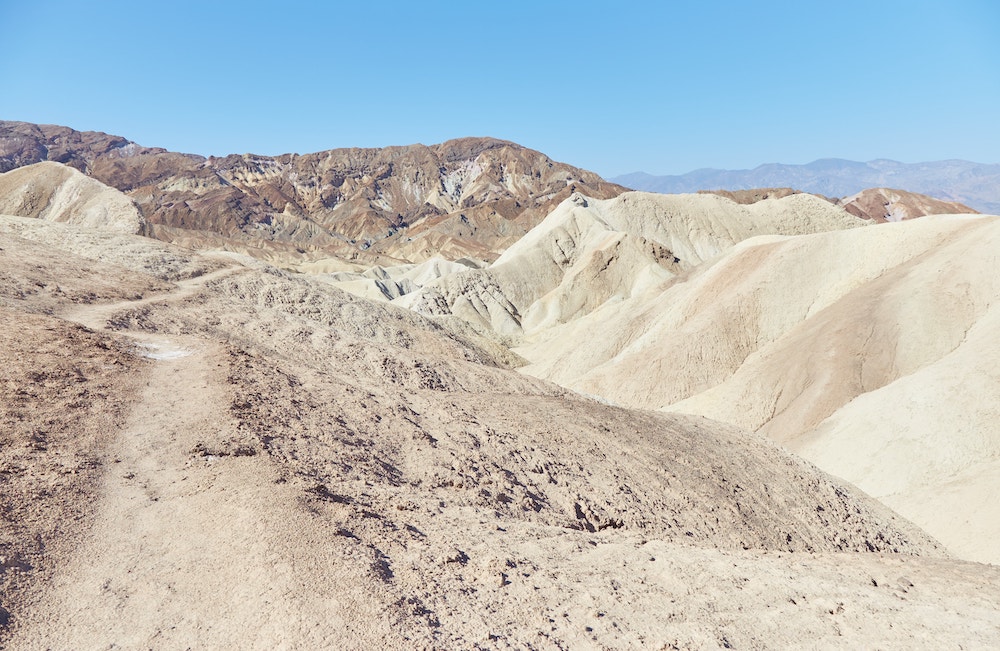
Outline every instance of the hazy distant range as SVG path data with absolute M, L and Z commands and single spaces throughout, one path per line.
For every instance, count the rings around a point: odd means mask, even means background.
M 765 164 L 751 170 L 700 169 L 681 175 L 658 176 L 637 172 L 616 177 L 608 180 L 634 189 L 664 193 L 681 193 L 718 189 L 735 190 L 768 187 L 790 187 L 803 191 L 821 194 L 832 198 L 848 196 L 872 187 L 885 187 L 916 192 L 951 201 L 958 201 L 984 213 L 1000 214 L 1000 164 L 984 164 L 960 160 L 950 160 L 909 164 L 885 159 L 862 162 L 839 159 L 821 159 L 804 165 Z

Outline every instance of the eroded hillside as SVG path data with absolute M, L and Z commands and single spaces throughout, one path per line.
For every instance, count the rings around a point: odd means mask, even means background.
M 739 243 L 680 277 L 669 278 L 623 295 L 571 320 L 556 321 L 522 339 L 515 351 L 529 362 L 522 371 L 627 406 L 700 414 L 763 433 L 897 508 L 967 558 L 997 562 L 995 538 L 1000 531 L 1000 515 L 988 502 L 1000 449 L 992 424 L 996 415 L 991 396 L 997 385 L 993 340 L 998 292 L 993 271 L 998 217 L 953 216 L 786 237 L 758 237 Z
M 718 196 L 657 197 L 634 192 L 604 201 L 578 193 L 557 164 L 534 207 L 567 198 L 523 238 L 504 230 L 493 265 L 466 257 L 329 274 L 344 262 L 308 253 L 295 238 L 324 237 L 293 207 L 341 158 L 365 169 L 392 162 L 377 184 L 345 176 L 340 186 L 383 208 L 406 192 L 412 154 L 437 156 L 442 206 L 468 190 L 460 215 L 494 209 L 503 223 L 528 230 L 532 212 L 502 213 L 504 192 L 524 192 L 513 163 L 490 168 L 489 155 L 535 156 L 500 141 L 457 141 L 436 147 L 329 153 L 330 167 L 288 180 L 300 157 L 202 159 L 142 148 L 113 137 L 38 127 L 45 140 L 4 140 L 5 155 L 22 166 L 0 177 L 0 205 L 21 215 L 0 217 L 0 315 L 3 319 L 0 462 L 0 648 L 572 648 L 784 648 L 800 646 L 987 646 L 1000 637 L 1000 569 L 954 559 L 935 539 L 867 495 L 774 444 L 765 433 L 834 469 L 839 462 L 896 488 L 881 498 L 932 529 L 943 511 L 973 543 L 993 537 L 990 411 L 980 399 L 995 387 L 993 284 L 976 275 L 991 250 L 995 218 L 953 218 L 873 226 L 819 197 L 782 193 L 741 204 Z M 157 222 L 146 210 L 174 191 L 199 215 L 241 220 L 239 207 L 284 204 L 282 233 L 192 229 Z M 430 213 L 407 225 L 415 246 L 451 257 L 486 240 L 462 232 L 443 240 Z M 52 161 L 24 167 L 34 156 L 124 174 L 127 195 Z M 265 262 L 289 263 L 283 246 L 303 248 L 295 266 L 321 273 L 296 275 Z M 692 411 L 726 420 L 613 406 L 618 403 Z M 199 253 L 133 233 L 192 239 Z M 337 229 L 378 227 L 381 216 L 347 219 Z M 527 371 L 603 397 L 593 399 L 517 370 Z M 212 203 L 236 187 L 250 203 Z M 980 531 L 968 528 L 969 507 L 986 514 Z M 215 195 L 222 165 L 230 190 Z M 972 398 L 941 407 L 964 387 Z M 977 557 L 948 538 L 947 549 Z
M 287 266 L 323 262 L 330 268 L 351 268 L 351 261 L 363 264 L 418 262 L 437 255 L 453 259 L 469 256 L 490 261 L 540 221 L 556 205 L 576 190 L 601 198 L 615 196 L 625 188 L 603 181 L 597 174 L 553 161 L 543 154 L 509 142 L 488 138 L 464 138 L 430 146 L 415 145 L 377 149 L 339 149 L 301 155 L 263 156 L 249 154 L 207 158 L 141 146 L 117 136 L 53 126 L 0 121 L 0 172 L 43 161 L 60 162 L 128 195 L 135 202 L 156 238 L 198 248 L 225 248 L 246 253 Z
M 663 284 L 676 282 L 741 240 L 764 234 L 801 234 L 866 226 L 865 222 L 812 195 L 796 194 L 745 205 L 714 195 L 660 195 L 631 192 L 610 200 L 597 200 L 576 194 L 553 211 L 541 224 L 511 247 L 489 268 L 463 271 L 429 281 L 395 302 L 430 315 L 456 315 L 473 324 L 507 336 L 534 335 L 585 316 L 604 306 L 613 306 Z
M 856 490 L 755 436 L 705 419 L 609 407 L 507 369 L 504 350 L 449 321 L 433 321 L 396 307 L 350 296 L 330 286 L 230 254 L 196 255 L 149 240 L 22 218 L 1 219 L 5 273 L 28 289 L 48 273 L 49 285 L 5 294 L 2 308 L 22 342 L 4 347 L 6 406 L 16 394 L 20 411 L 66 433 L 33 439 L 34 421 L 7 411 L 13 445 L 4 449 L 6 474 L 25 489 L 7 490 L 5 531 L 4 572 L 5 645 L 17 649 L 108 646 L 269 648 L 281 643 L 302 646 L 564 647 L 581 645 L 784 646 L 819 640 L 897 644 L 929 639 L 974 644 L 997 636 L 996 571 L 947 559 L 933 540 Z M 30 382 L 22 348 L 60 351 L 50 359 L 33 354 L 27 362 L 51 376 L 50 393 L 17 392 Z M 44 413 L 63 413 L 55 397 L 85 396 L 83 417 L 47 422 Z

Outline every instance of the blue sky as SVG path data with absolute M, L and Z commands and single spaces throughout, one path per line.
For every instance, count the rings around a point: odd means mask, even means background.
M 1000 163 L 1000 3 L 993 0 L 789 2 L 701 1 L 609 3 L 589 2 L 272 2 L 82 2 L 78 0 L 0 0 L 3 53 L 0 57 L 0 118 L 56 124 L 123 135 L 144 145 L 200 154 L 309 152 L 338 147 L 432 143 L 463 136 L 486 135 L 511 140 L 607 176 L 639 170 L 660 174 L 681 173 L 702 167 L 745 168 L 768 162 L 801 163 L 824 157 L 918 161 L 954 158 Z

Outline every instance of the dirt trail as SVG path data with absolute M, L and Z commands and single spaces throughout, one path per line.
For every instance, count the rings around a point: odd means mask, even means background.
M 195 294 L 211 281 L 229 276 L 245 270 L 240 267 L 227 267 L 222 269 L 191 278 L 177 281 L 175 289 L 165 294 L 154 294 L 138 300 L 109 303 L 80 305 L 59 315 L 64 319 L 75 322 L 95 330 L 105 329 L 107 322 L 113 314 L 122 310 L 166 301 L 177 302 Z M 130 337 L 138 339 L 144 338 L 142 333 L 127 333 Z
M 334 566 L 330 545 L 306 543 L 323 530 L 301 506 L 297 492 L 281 482 L 276 468 L 264 457 L 247 453 L 222 456 L 210 452 L 237 436 L 228 408 L 226 356 L 220 344 L 201 339 L 140 333 L 127 333 L 151 353 L 145 388 L 116 444 L 110 450 L 95 517 L 85 543 L 57 565 L 63 569 L 14 631 L 8 649 L 127 648 L 282 648 L 284 639 L 324 646 L 334 632 L 357 627 L 357 608 L 378 612 L 378 604 L 346 602 L 333 598 L 334 589 L 304 588 L 318 576 L 360 580 Z M 81 307 L 69 317 L 98 330 L 116 310 L 143 303 L 183 299 L 214 278 L 234 271 L 229 269 L 181 283 L 178 291 L 130 303 Z M 367 632 L 355 629 L 355 635 L 364 640 Z M 364 599 L 361 589 L 351 599 Z

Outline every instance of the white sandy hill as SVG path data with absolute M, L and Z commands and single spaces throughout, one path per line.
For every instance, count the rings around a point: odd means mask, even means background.
M 1000 570 L 945 558 L 932 540 L 875 501 L 761 438 L 700 417 L 634 411 L 607 406 L 502 367 L 485 346 L 403 309 L 354 297 L 314 279 L 294 276 L 248 259 L 191 254 L 157 242 L 35 220 L 0 217 L 0 270 L 18 283 L 0 283 L 0 389 L 4 517 L 0 524 L 0 645 L 11 649 L 82 648 L 694 648 L 987 646 L 1000 635 Z M 182 352 L 152 360 L 149 350 Z
M 139 235 L 144 232 L 146 223 L 134 202 L 124 194 L 99 182 L 70 167 L 58 163 L 45 161 L 0 174 L 0 214 L 35 218 Z
M 486 266 L 485 262 L 463 258 L 453 261 L 438 257 L 433 257 L 420 263 L 391 266 L 375 266 L 363 271 L 325 271 L 321 265 L 299 265 L 302 271 L 315 273 L 317 278 L 358 296 L 373 300 L 392 300 L 416 291 L 425 285 L 444 276 Z
M 1000 329 L 1000 279 L 996 252 L 1000 246 L 1000 217 L 949 216 L 792 238 L 758 238 L 740 244 L 690 278 L 612 309 L 595 313 L 516 351 L 532 363 L 525 371 L 625 405 L 700 414 L 762 432 L 833 473 L 851 481 L 924 527 L 964 558 L 1000 563 L 1000 508 L 989 498 L 1000 490 L 1000 434 L 997 429 L 1000 353 L 995 341 Z
M 798 234 L 857 227 L 868 223 L 821 199 L 805 193 L 743 206 L 717 195 L 666 195 L 632 192 L 607 200 L 595 200 L 576 194 L 562 203 L 536 227 L 508 249 L 489 269 L 445 276 L 396 301 L 424 314 L 452 314 L 506 336 L 532 334 L 585 315 L 606 304 L 615 304 L 686 272 L 740 241 L 761 234 Z

